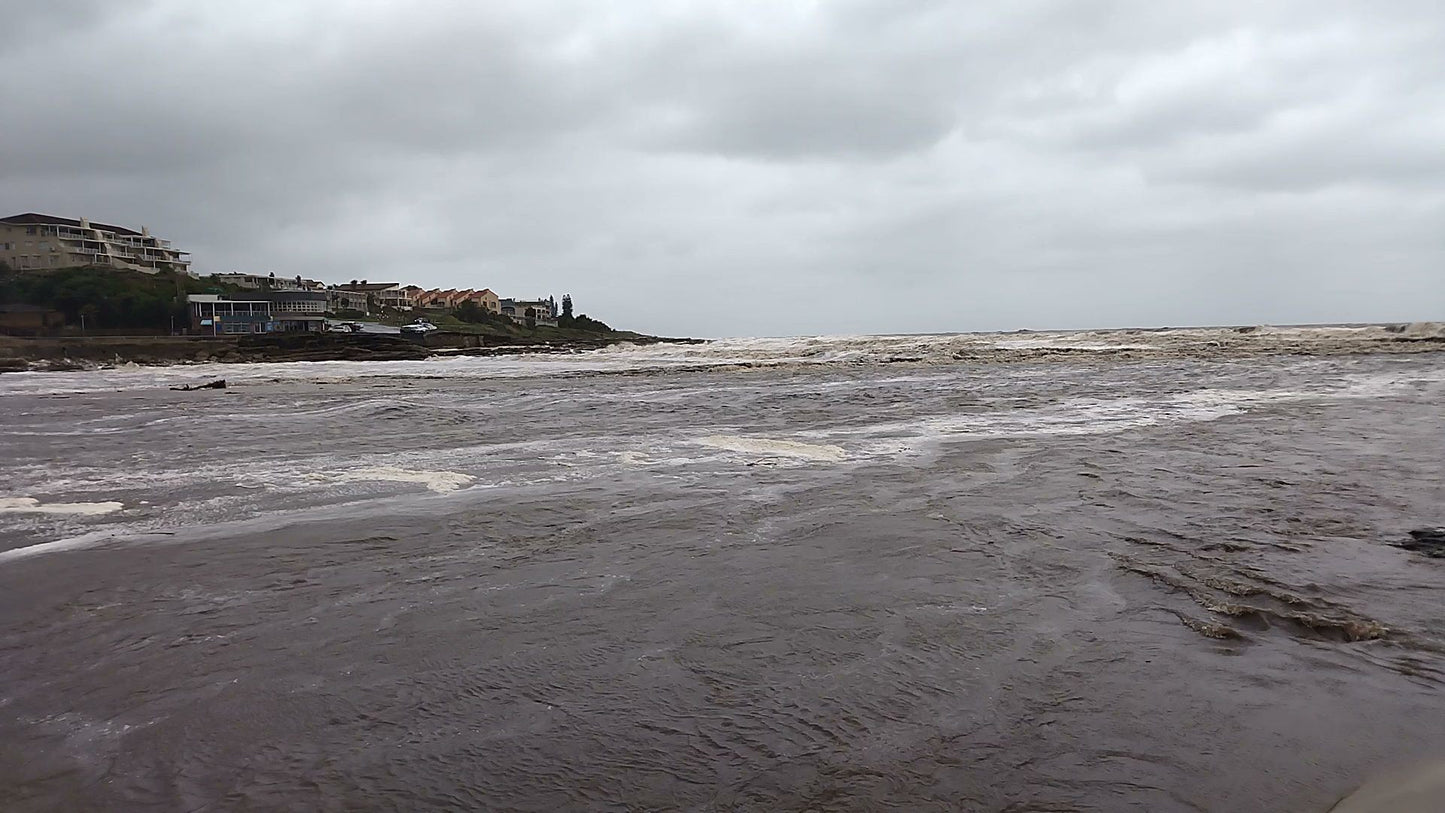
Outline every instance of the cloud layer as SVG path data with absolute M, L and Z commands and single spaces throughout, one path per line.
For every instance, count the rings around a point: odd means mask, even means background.
M 587 313 L 639 330 L 694 335 L 895 332 L 1124 325 L 1391 320 L 1445 318 L 1445 12 L 1435 2 L 1305 2 L 1177 4 L 1059 0 L 993 4 L 884 0 L 637 3 L 258 0 L 246 4 L 107 0 L 0 1 L 14 29 L 0 41 L 0 206 L 148 226 L 192 251 L 199 271 L 240 270 L 490 288 L 515 296 L 570 292 Z

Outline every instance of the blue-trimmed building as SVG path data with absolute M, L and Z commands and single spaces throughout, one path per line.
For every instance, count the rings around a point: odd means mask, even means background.
M 192 331 L 204 335 L 230 335 L 278 332 L 318 332 L 325 329 L 327 302 L 327 294 L 323 291 L 261 291 L 237 299 L 215 294 L 197 294 L 188 296 Z
M 272 303 L 266 300 L 235 300 L 213 294 L 192 294 L 187 297 L 190 313 L 192 331 L 204 335 L 232 335 L 270 332 L 273 328 Z

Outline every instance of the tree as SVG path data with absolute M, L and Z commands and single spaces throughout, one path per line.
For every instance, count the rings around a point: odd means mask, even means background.
M 480 305 L 474 301 L 466 300 L 458 304 L 453 311 L 453 316 L 462 321 L 472 323 L 479 323 L 487 320 L 488 315 Z
M 592 319 L 584 314 L 575 317 L 571 322 L 571 326 L 577 329 L 591 332 L 602 333 L 609 333 L 614 332 L 612 328 L 599 320 Z
M 0 276 L 0 304 L 31 304 L 44 306 L 62 312 L 70 324 L 78 324 L 83 313 L 88 327 L 169 329 L 170 317 L 179 313 L 184 318 L 185 294 L 207 291 L 207 284 L 182 274 L 145 274 L 87 267 L 60 268 L 45 274 Z
M 536 326 L 537 308 L 533 307 L 527 307 L 524 313 L 526 326 L 530 329 L 534 329 Z
M 569 320 L 573 317 L 573 301 L 570 294 L 564 294 L 561 303 L 561 316 Z

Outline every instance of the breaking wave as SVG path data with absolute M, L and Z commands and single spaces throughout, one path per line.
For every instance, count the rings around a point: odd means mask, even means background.
M 186 365 L 152 368 L 129 365 L 81 372 L 7 373 L 0 376 L 0 394 L 58 395 L 115 390 L 147 389 L 223 377 L 235 384 L 299 381 L 345 384 L 388 379 L 446 378 L 499 379 L 641 373 L 730 367 L 751 368 L 826 365 L 989 363 L 1098 357 L 1145 358 L 1231 358 L 1278 354 L 1325 355 L 1414 352 L 1445 348 L 1445 324 L 1424 322 L 1407 324 L 1310 327 L 1177 328 L 1039 332 L 723 339 L 697 344 L 616 345 L 589 352 L 485 357 L 440 356 L 420 361 L 341 361 Z

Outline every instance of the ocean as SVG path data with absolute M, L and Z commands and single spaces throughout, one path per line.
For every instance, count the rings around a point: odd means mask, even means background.
M 1445 354 L 1377 327 L 728 340 L 519 357 L 101 369 L 0 375 L 0 807 L 7 811 L 164 810 L 1322 810 L 1377 773 L 1445 754 L 1445 561 L 1396 547 L 1412 529 L 1445 524 Z M 174 393 L 170 386 L 227 378 L 228 389 Z

